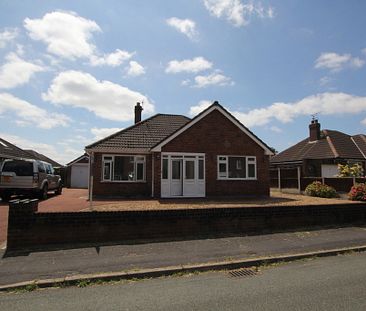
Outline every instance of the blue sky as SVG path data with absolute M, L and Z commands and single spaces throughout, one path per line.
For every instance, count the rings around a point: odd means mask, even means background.
M 351 134 L 364 133 L 366 126 L 366 18 L 366 1 L 280 1 L 212 0 L 178 1 L 14 1 L 0 0 L 0 136 L 23 148 L 34 149 L 64 164 L 81 155 L 86 145 L 132 124 L 135 101 L 144 101 L 143 118 L 159 113 L 183 114 L 192 117 L 216 99 L 264 141 L 280 151 L 306 137 L 312 114 L 316 113 L 323 128 L 336 129 Z

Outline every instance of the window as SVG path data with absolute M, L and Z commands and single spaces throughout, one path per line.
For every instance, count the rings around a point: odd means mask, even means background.
M 29 161 L 17 160 L 12 160 L 10 161 L 6 161 L 3 166 L 2 171 L 5 172 L 13 172 L 18 176 L 33 176 L 33 162 Z
M 193 160 L 185 160 L 185 179 L 194 179 L 195 177 L 195 170 L 194 165 L 195 167 L 195 161 Z
M 181 170 L 182 160 L 172 160 L 172 179 L 175 180 L 180 180 L 181 178 Z
M 204 161 L 202 157 L 202 160 L 200 156 L 198 163 L 198 179 L 203 180 L 204 178 Z
M 162 176 L 162 179 L 168 179 L 168 158 L 164 157 L 163 160 Z
M 46 170 L 43 163 L 41 162 L 37 162 L 38 168 L 38 172 L 41 173 L 45 173 L 46 171 Z
M 121 155 L 117 155 L 113 156 L 103 156 L 103 176 L 102 180 L 105 181 L 128 182 L 145 181 L 145 156 L 137 156 L 127 155 L 129 156 Z
M 238 156 L 218 156 L 218 179 L 256 179 L 256 157 Z
M 46 169 L 46 173 L 49 174 L 53 175 L 51 174 L 53 174 L 53 169 L 51 165 L 49 164 L 45 164 Z

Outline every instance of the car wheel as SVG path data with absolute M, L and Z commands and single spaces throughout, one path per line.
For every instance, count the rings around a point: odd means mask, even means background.
M 62 193 L 62 185 L 61 185 L 56 189 L 55 194 L 57 195 L 61 195 Z
M 49 185 L 45 184 L 40 193 L 39 198 L 39 199 L 43 200 L 46 200 L 48 197 L 48 186 Z

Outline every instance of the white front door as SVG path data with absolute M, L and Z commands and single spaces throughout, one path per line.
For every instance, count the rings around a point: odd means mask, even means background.
M 162 164 L 161 187 L 161 197 L 205 197 L 205 170 L 204 165 L 205 163 L 204 154 L 184 154 L 180 155 L 172 154 L 162 154 Z

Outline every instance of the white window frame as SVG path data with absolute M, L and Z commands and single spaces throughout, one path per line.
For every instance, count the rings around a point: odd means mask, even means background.
M 257 163 L 256 158 L 255 156 L 237 155 L 218 155 L 217 158 L 217 179 L 220 180 L 257 180 Z M 229 175 L 229 163 L 228 158 L 231 158 L 229 157 L 234 157 L 245 158 L 246 172 L 246 177 L 242 178 L 230 178 Z M 254 163 L 254 177 L 248 177 L 249 169 L 248 171 L 249 165 L 253 165 Z M 220 176 L 220 164 L 225 164 L 226 170 L 225 175 L 224 177 L 222 172 Z
M 102 155 L 102 172 L 101 180 L 102 182 L 123 183 L 137 183 L 146 182 L 146 156 L 144 155 L 139 155 L 117 154 L 113 155 L 109 154 L 104 154 L 106 155 Z M 133 157 L 134 159 L 134 179 L 132 180 L 115 180 L 113 179 L 114 175 L 114 167 L 115 157 Z M 142 162 L 143 166 L 143 179 L 141 179 L 137 180 L 137 164 L 141 164 Z M 110 179 L 105 179 L 104 177 L 104 173 L 105 163 L 110 163 Z

